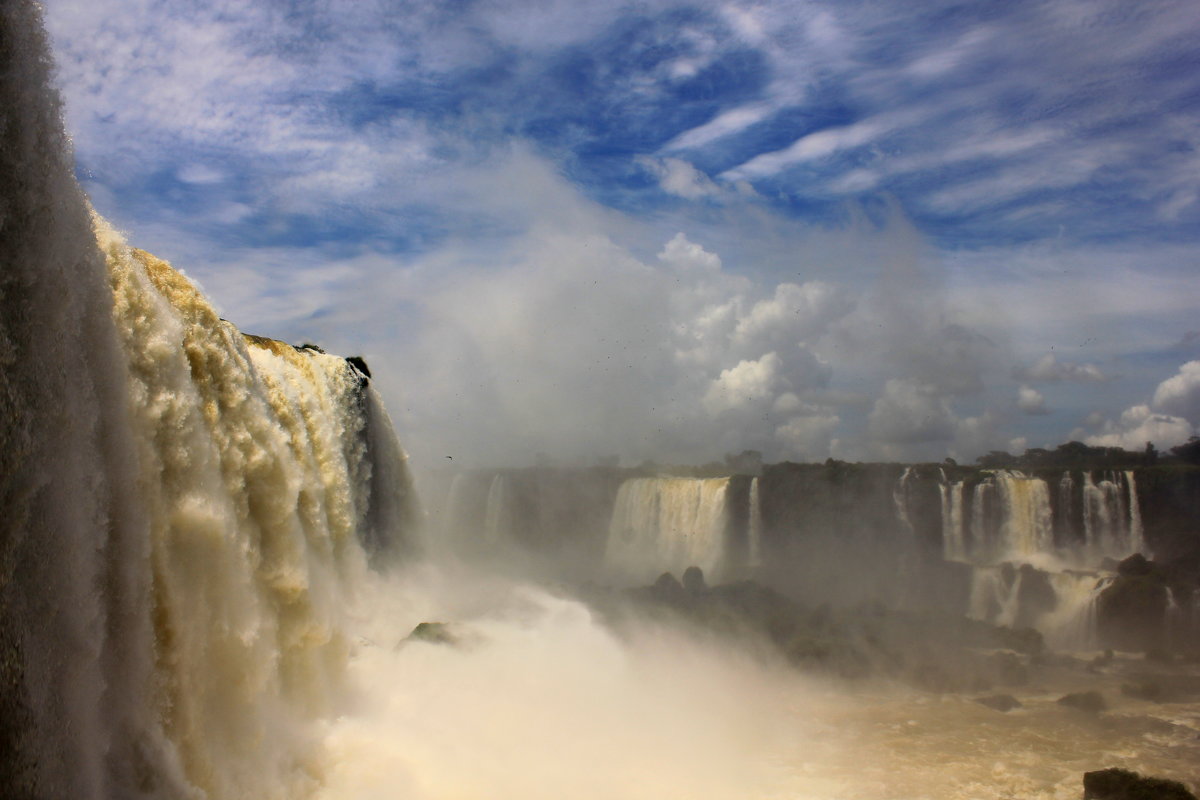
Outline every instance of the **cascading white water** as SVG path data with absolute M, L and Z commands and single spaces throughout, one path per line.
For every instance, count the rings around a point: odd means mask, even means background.
M 909 513 L 909 486 L 913 473 L 913 467 L 906 467 L 894 487 L 893 492 L 893 500 L 898 518 L 904 531 L 911 536 L 916 534 Z
M 1013 625 L 1019 612 L 1019 596 L 1022 577 L 1019 572 L 1007 575 L 1000 567 L 980 567 L 973 570 L 970 591 L 968 614 L 971 618 L 999 625 Z
M 1101 577 L 1093 573 L 1065 571 L 1052 574 L 1049 579 L 1057 597 L 1056 607 L 1039 620 L 1037 626 L 1045 635 L 1048 642 L 1052 647 L 1062 650 L 1084 650 L 1093 647 L 1096 639 L 1097 603 L 1101 592 L 1111 584 L 1112 577 Z
M 1124 472 L 1128 494 L 1129 524 L 1129 544 L 1130 554 L 1140 552 L 1144 554 L 1148 552 L 1145 541 L 1140 505 L 1137 491 L 1135 475 L 1132 469 Z
M 222 319 L 188 281 L 166 263 L 132 247 L 91 213 L 75 182 L 46 75 L 36 12 L 29 3 L 5 4 L 0 11 L 5 40 L 0 86 L 8 126 L 0 153 L 0 262 L 0 501 L 4 509 L 0 617 L 5 735 L 23 748 L 3 758 L 3 785 L 21 796 L 89 800 L 118 797 L 293 798 L 305 796 L 317 780 L 307 766 L 320 734 L 313 721 L 334 707 L 350 647 L 344 624 L 348 605 L 368 574 L 369 558 L 388 559 L 414 519 L 407 463 L 378 397 L 344 359 L 243 334 Z
M 1004 515 L 1001 531 L 1001 557 L 1006 560 L 1025 561 L 1042 556 L 1054 554 L 1053 519 L 1049 492 L 1046 482 L 1040 479 L 1028 477 L 1018 472 L 998 469 L 994 474 Z
M 1085 542 L 1088 555 L 1094 562 L 1106 557 L 1121 559 L 1134 553 L 1145 551 L 1144 534 L 1133 471 L 1105 473 L 1098 483 L 1090 473 L 1084 473 L 1083 496 L 1083 513 Z
M 949 561 L 966 561 L 968 557 L 965 537 L 963 513 L 964 486 L 962 481 L 948 482 L 944 470 L 939 469 L 939 487 L 941 502 L 943 545 L 943 558 Z
M 762 536 L 763 522 L 759 484 L 759 477 L 754 477 L 751 481 L 749 496 L 748 545 L 747 564 L 751 567 L 757 567 L 762 565 Z
M 636 582 L 648 582 L 664 571 L 680 572 L 690 566 L 699 566 L 708 576 L 717 573 L 724 564 L 728 518 L 726 498 L 730 478 L 699 479 L 681 478 L 638 478 L 625 481 L 619 488 L 610 525 L 604 560 L 606 569 L 615 575 Z
M 489 547 L 495 547 L 505 540 L 510 530 L 511 514 L 509 503 L 509 494 L 505 477 L 500 474 L 493 476 L 489 489 L 485 508 L 484 531 L 484 540 Z
M 1055 609 L 1038 617 L 1035 624 L 1055 647 L 1082 648 L 1094 645 L 1096 600 L 1107 583 L 1093 572 L 1104 557 L 1121 558 L 1146 549 L 1133 471 L 1105 473 L 1098 483 L 1092 474 L 1084 472 L 1081 490 L 1084 543 L 1081 551 L 1069 531 L 1059 537 L 1067 543 L 1060 547 L 1055 541 L 1055 518 L 1047 482 L 1012 470 L 995 470 L 975 487 L 971 509 L 970 546 L 966 548 L 974 567 L 969 615 L 1000 624 L 1010 624 L 1018 612 L 1015 585 L 1005 584 L 991 565 L 998 561 L 1031 564 L 1046 570 L 1057 600 Z M 943 557 L 952 561 L 958 546 L 950 487 L 943 482 Z M 1059 525 L 1068 525 L 1075 498 L 1075 483 L 1069 471 L 1058 482 Z M 990 515 L 985 504 L 994 496 L 996 508 Z M 1079 568 L 1073 571 L 1062 571 L 1067 564 Z
M 974 559 L 978 560 L 990 552 L 987 521 L 987 510 L 990 499 L 994 492 L 994 487 L 992 483 L 984 481 L 975 485 L 972 493 L 970 535 L 970 551 Z

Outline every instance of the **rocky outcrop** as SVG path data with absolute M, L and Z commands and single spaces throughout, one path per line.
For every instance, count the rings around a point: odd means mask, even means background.
M 1156 565 L 1139 554 L 1135 554 L 1118 564 L 1118 577 L 1100 595 L 1097 610 L 1097 629 L 1101 647 L 1119 650 L 1145 652 L 1164 649 L 1166 642 L 1166 613 L 1168 605 L 1167 585 L 1163 573 Z
M 1083 778 L 1084 790 L 1084 800 L 1198 800 L 1181 782 L 1151 777 L 1144 777 L 1135 772 L 1117 768 L 1086 772 Z

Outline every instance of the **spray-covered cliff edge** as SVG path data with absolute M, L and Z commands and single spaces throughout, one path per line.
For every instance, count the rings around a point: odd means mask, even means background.
M 342 619 L 372 560 L 383 561 L 406 547 L 414 509 L 405 456 L 367 377 L 342 358 L 245 334 L 221 319 L 190 282 L 166 263 L 130 246 L 104 222 L 93 217 L 73 175 L 36 9 L 27 3 L 6 3 L 0 11 L 0 470 L 0 786 L 12 798 L 195 797 L 293 797 L 314 780 L 304 767 L 311 736 L 307 723 L 330 707 L 350 650 Z

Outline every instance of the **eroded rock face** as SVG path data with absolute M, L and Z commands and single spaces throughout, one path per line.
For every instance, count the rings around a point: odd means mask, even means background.
M 1084 800 L 1197 800 L 1196 796 L 1182 784 L 1176 781 L 1150 777 L 1144 777 L 1134 772 L 1117 768 L 1086 772 L 1083 778 L 1084 788 Z

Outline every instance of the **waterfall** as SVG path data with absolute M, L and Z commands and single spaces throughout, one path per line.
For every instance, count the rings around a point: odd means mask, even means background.
M 943 557 L 948 561 L 967 561 L 967 552 L 963 523 L 964 486 L 962 481 L 951 483 L 947 481 L 944 470 L 939 469 L 940 480 L 939 485 L 941 500 L 943 545 Z
M 1030 478 L 1018 472 L 1006 470 L 1001 470 L 994 473 L 1005 517 L 1001 530 L 1002 540 L 1002 555 L 1007 559 L 1027 561 L 1034 557 L 1054 554 L 1053 521 L 1048 488 L 1044 480 L 1036 478 Z
M 990 499 L 994 491 L 993 483 L 985 480 L 975 485 L 972 496 L 970 533 L 971 537 L 971 552 L 976 559 L 987 556 L 991 550 L 988 532 L 988 522 L 987 511 Z
M 700 479 L 678 478 L 638 478 L 625 481 L 619 488 L 611 520 L 604 561 L 606 569 L 624 578 L 637 582 L 648 582 L 664 571 L 680 572 L 690 566 L 699 566 L 708 576 L 717 573 L 724 564 L 728 514 L 726 499 L 729 478 Z
M 343 622 L 357 588 L 369 579 L 368 560 L 384 563 L 408 547 L 415 510 L 406 459 L 375 390 L 342 358 L 242 333 L 221 318 L 189 281 L 165 262 L 132 247 L 91 213 L 76 183 L 48 80 L 36 10 L 30 2 L 0 5 L 4 41 L 21 45 L 0 48 L 0 99 L 8 122 L 0 158 L 0 364 L 0 678 L 0 734 L 18 749 L 2 758 L 0 784 L 16 796 L 89 800 L 116 797 L 292 798 L 308 792 L 319 717 L 330 711 L 341 690 L 350 647 Z
M 747 564 L 751 567 L 757 567 L 762 565 L 762 532 L 763 524 L 759 483 L 759 477 L 754 477 L 751 481 L 749 493 L 748 546 Z
M 1084 473 L 1083 502 L 1083 511 L 1086 545 L 1089 556 L 1096 561 L 1105 557 L 1120 559 L 1145 549 L 1144 536 L 1133 471 L 1105 473 L 1098 484 L 1090 473 Z
M 1057 649 L 1078 651 L 1093 648 L 1096 642 L 1097 603 L 1101 592 L 1111 584 L 1112 577 L 1101 578 L 1093 573 L 1065 571 L 1049 576 L 1057 598 L 1057 606 L 1040 620 L 1037 627 L 1043 631 L 1049 644 Z
M 893 490 L 893 499 L 897 516 L 903 527 L 911 537 L 915 535 L 915 530 L 909 514 L 909 483 L 912 476 L 913 467 L 906 467 Z
M 484 526 L 484 540 L 490 547 L 496 547 L 506 540 L 510 532 L 511 514 L 506 479 L 502 474 L 496 474 L 491 482 L 486 502 Z
M 1019 598 L 1022 576 L 1018 571 L 1006 570 L 1000 567 L 980 567 L 973 570 L 970 591 L 968 617 L 998 625 L 1013 625 L 1019 613 Z
M 1124 471 L 1128 493 L 1129 525 L 1129 536 L 1128 547 L 1130 554 L 1140 552 L 1144 554 L 1148 552 L 1145 542 L 1140 506 L 1138 498 L 1135 476 L 1132 470 Z

